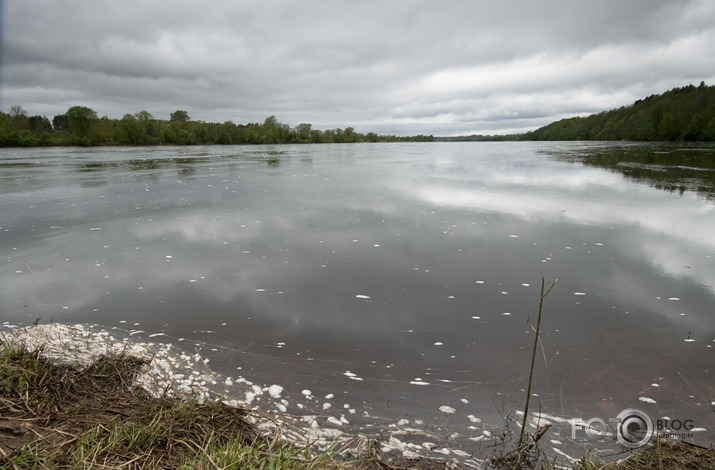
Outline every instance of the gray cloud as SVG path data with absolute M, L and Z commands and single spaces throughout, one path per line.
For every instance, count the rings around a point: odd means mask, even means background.
M 117 118 L 144 109 L 163 119 L 176 109 L 187 109 L 194 120 L 253 122 L 272 114 L 290 125 L 308 121 L 318 128 L 354 126 L 359 130 L 403 134 L 426 133 L 435 134 L 513 132 L 534 128 L 565 116 L 590 113 L 632 103 L 636 99 L 684 84 L 715 81 L 715 67 L 706 59 L 715 48 L 715 13 L 706 0 L 573 2 L 568 0 L 487 2 L 483 1 L 432 2 L 411 0 L 384 2 L 277 1 L 258 3 L 215 1 L 201 4 L 185 1 L 166 3 L 92 1 L 81 3 L 31 0 L 5 3 L 2 107 L 20 103 L 30 114 L 55 115 L 78 103 L 94 108 L 99 114 Z

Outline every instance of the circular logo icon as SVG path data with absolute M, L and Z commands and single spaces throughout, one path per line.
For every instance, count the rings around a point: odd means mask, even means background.
M 629 408 L 622 411 L 617 417 L 617 423 L 616 436 L 619 443 L 624 446 L 630 448 L 638 448 L 643 446 L 649 442 L 653 434 L 653 423 L 649 416 L 641 410 Z

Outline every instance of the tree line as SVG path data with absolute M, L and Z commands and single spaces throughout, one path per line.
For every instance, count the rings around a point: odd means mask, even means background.
M 83 106 L 73 106 L 63 114 L 54 116 L 51 121 L 45 116 L 29 116 L 20 105 L 10 106 L 9 113 L 0 112 L 0 146 L 46 146 L 79 145 L 85 146 L 100 145 L 204 145 L 314 143 L 391 142 L 410 141 L 434 141 L 432 136 L 420 135 L 407 137 L 391 135 L 379 135 L 373 132 L 365 134 L 357 132 L 352 127 L 323 130 L 313 129 L 312 124 L 302 123 L 294 127 L 279 122 L 275 116 L 270 116 L 262 123 L 235 124 L 231 121 L 216 123 L 191 120 L 186 110 L 178 110 L 170 114 L 169 120 L 158 119 L 145 110 L 132 114 L 126 114 L 120 119 L 111 119 L 105 116 L 100 118 L 93 109 Z
M 536 130 L 520 136 L 520 140 L 621 140 L 644 141 L 715 141 L 715 86 L 707 86 L 702 81 L 699 86 L 690 85 L 670 90 L 660 95 L 654 95 L 635 101 L 632 105 L 583 117 L 574 117 L 557 121 Z
M 178 110 L 170 114 L 169 120 L 158 119 L 146 110 L 124 115 L 121 119 L 99 118 L 95 111 L 85 106 L 72 106 L 66 113 L 54 116 L 51 121 L 45 116 L 29 116 L 19 105 L 11 106 L 8 113 L 0 112 L 0 146 L 107 145 L 279 144 L 292 143 L 318 143 L 459 141 L 546 140 L 620 140 L 643 141 L 715 141 L 715 86 L 707 86 L 702 81 L 699 86 L 689 85 L 635 101 L 632 105 L 583 117 L 574 117 L 560 120 L 525 134 L 451 137 L 379 135 L 373 132 L 363 134 L 355 131 L 353 127 L 319 130 L 306 122 L 294 127 L 279 122 L 275 116 L 270 116 L 262 123 L 235 124 L 231 121 L 220 123 L 192 121 L 186 111 Z

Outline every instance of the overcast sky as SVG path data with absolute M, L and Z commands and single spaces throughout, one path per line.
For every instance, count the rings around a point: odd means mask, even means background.
M 411 135 L 421 133 L 438 135 L 511 133 L 531 130 L 561 118 L 592 113 L 631 104 L 637 99 L 690 83 L 715 85 L 715 2 L 711 0 L 457 0 L 453 1 L 391 0 L 140 1 L 11 0 L 4 2 L 0 107 L 6 112 L 11 105 L 20 105 L 31 115 L 53 116 L 79 104 L 115 119 L 145 109 L 161 120 L 177 109 L 187 110 L 193 120 L 242 123 L 261 122 L 271 114 L 292 127 L 305 121 L 320 129 L 353 126 L 358 131 Z

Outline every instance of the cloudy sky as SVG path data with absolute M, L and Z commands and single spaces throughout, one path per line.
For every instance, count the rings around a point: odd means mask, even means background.
M 89 106 L 99 114 L 115 118 L 145 109 L 161 120 L 177 109 L 187 110 L 192 119 L 216 122 L 261 122 L 270 114 L 292 127 L 305 121 L 320 129 L 353 126 L 359 131 L 411 135 L 420 133 L 442 135 L 524 132 L 564 117 L 588 114 L 630 104 L 640 98 L 691 83 L 715 84 L 715 6 L 711 0 L 487 0 L 350 0 L 183 1 L 94 0 L 90 1 L 24 0 L 4 2 L 2 21 L 2 53 L 0 105 L 4 111 L 18 103 L 31 115 L 55 116 L 75 105 Z

